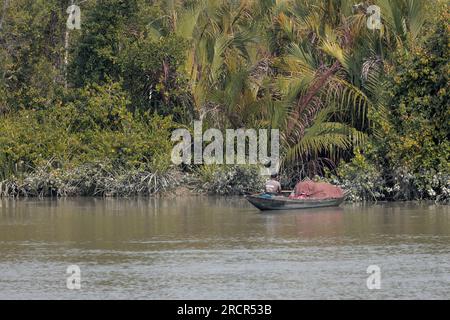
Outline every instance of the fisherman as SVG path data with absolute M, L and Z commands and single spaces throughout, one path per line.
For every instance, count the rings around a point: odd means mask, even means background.
M 278 175 L 276 174 L 272 174 L 271 177 L 271 179 L 267 181 L 265 185 L 265 189 L 266 193 L 271 194 L 277 194 L 281 193 L 282 190 L 280 182 L 278 180 Z

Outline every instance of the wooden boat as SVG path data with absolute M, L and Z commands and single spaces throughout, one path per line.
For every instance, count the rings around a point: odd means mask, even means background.
M 262 211 L 273 210 L 289 210 L 306 209 L 328 207 L 336 207 L 340 205 L 345 199 L 345 195 L 340 198 L 318 199 L 290 199 L 286 196 L 267 196 L 267 194 L 261 193 L 263 194 L 249 195 L 245 197 L 251 204 L 257 208 Z

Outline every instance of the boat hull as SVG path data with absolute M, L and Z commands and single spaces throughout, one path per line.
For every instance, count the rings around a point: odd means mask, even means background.
M 247 196 L 246 198 L 251 204 L 257 208 L 262 211 L 275 210 L 290 210 L 309 209 L 314 208 L 333 207 L 337 207 L 344 201 L 344 197 L 340 198 L 328 199 L 289 199 L 285 197 L 279 196 L 281 197 L 264 198 L 257 195 Z

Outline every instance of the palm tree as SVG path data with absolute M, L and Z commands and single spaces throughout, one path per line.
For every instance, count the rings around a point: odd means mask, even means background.
M 286 167 L 302 165 L 306 174 L 319 172 L 323 166 L 335 163 L 355 147 L 365 141 L 365 133 L 373 131 L 370 121 L 370 114 L 376 112 L 383 115 L 384 105 L 382 73 L 386 63 L 396 48 L 416 39 L 423 22 L 423 7 L 418 0 L 381 0 L 376 2 L 382 9 L 383 27 L 380 31 L 369 30 L 366 25 L 367 17 L 365 11 L 352 11 L 354 0 L 272 0 L 235 2 L 215 0 L 199 0 L 189 7 L 173 0 L 168 16 L 171 31 L 191 42 L 191 48 L 187 55 L 186 71 L 189 76 L 191 89 L 197 109 L 204 120 L 223 127 L 268 127 L 282 129 L 283 142 L 283 162 Z
M 251 1 L 234 2 L 217 0 L 201 0 L 186 8 L 181 4 L 176 5 L 169 15 L 172 31 L 179 36 L 190 41 L 192 47 L 187 54 L 186 71 L 189 76 L 191 89 L 196 107 L 202 119 L 212 110 L 217 110 L 218 106 L 212 104 L 209 98 L 226 83 L 226 73 L 235 67 L 230 62 L 240 63 L 239 60 L 245 61 L 249 58 L 247 50 L 247 44 L 253 41 L 251 35 L 244 26 L 251 17 L 250 10 Z
M 386 25 L 382 30 L 373 32 L 366 27 L 366 12 L 352 13 L 352 2 L 345 0 L 337 1 L 325 0 L 319 1 L 295 0 L 289 2 L 283 11 L 279 12 L 275 21 L 282 38 L 290 41 L 287 52 L 281 58 L 279 65 L 278 86 L 284 102 L 280 104 L 281 108 L 275 111 L 285 116 L 280 118 L 283 124 L 284 160 L 286 166 L 296 166 L 299 162 L 302 168 L 313 168 L 309 174 L 316 174 L 324 163 L 335 163 L 347 152 L 365 141 L 365 132 L 375 133 L 369 120 L 372 113 L 385 114 L 384 84 L 382 77 L 385 60 L 392 55 L 387 55 L 385 51 L 394 52 L 398 46 L 415 40 L 422 25 L 423 7 L 416 0 L 392 1 L 380 1 L 383 13 L 388 5 L 391 14 L 383 21 Z M 398 20 L 402 21 L 403 29 L 393 28 Z

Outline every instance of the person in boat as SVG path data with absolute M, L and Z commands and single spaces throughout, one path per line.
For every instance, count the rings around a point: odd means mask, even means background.
M 278 176 L 277 174 L 273 174 L 272 176 L 271 174 L 271 179 L 266 182 L 265 186 L 265 190 L 267 194 L 272 194 L 276 195 L 280 194 L 282 190 L 280 182 L 278 180 Z

